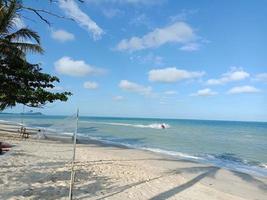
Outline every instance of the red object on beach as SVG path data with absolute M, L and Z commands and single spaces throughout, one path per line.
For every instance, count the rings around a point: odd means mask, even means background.
M 4 151 L 9 151 L 12 146 L 13 145 L 11 145 L 7 143 L 0 142 L 0 154 Z
M 5 148 L 11 148 L 12 146 L 10 144 L 6 143 L 1 143 L 0 146 L 2 149 Z

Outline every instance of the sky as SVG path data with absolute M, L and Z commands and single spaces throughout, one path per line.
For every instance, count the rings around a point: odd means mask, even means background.
M 203 0 L 182 0 L 178 1 L 166 0 L 85 0 L 85 4 L 72 0 L 60 0 L 56 3 L 50 4 L 46 1 L 24 1 L 29 6 L 48 10 L 71 19 L 63 19 L 45 15 L 51 23 L 50 27 L 43 23 L 34 15 L 28 12 L 23 13 L 24 17 L 17 21 L 17 27 L 27 26 L 39 32 L 45 53 L 41 55 L 28 55 L 31 62 L 40 63 L 44 71 L 59 77 L 61 82 L 51 91 L 55 92 L 70 91 L 74 94 L 65 102 L 56 102 L 52 104 L 48 104 L 41 109 L 26 108 L 26 110 L 40 111 L 45 114 L 64 115 L 73 114 L 79 107 L 81 115 L 88 116 L 147 117 L 165 118 L 237 120 L 267 121 L 267 21 L 267 2 L 263 0 L 254 1 L 228 0 L 223 1 Z M 21 112 L 23 107 L 19 105 L 11 109 L 7 109 L 6 112 Z

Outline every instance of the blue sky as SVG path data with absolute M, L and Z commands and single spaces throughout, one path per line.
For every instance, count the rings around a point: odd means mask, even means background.
M 267 28 L 266 24 L 267 10 L 267 2 L 263 0 L 253 1 L 217 1 L 205 0 L 201 1 L 141 0 L 85 0 L 84 5 L 71 0 L 67 1 L 59 0 L 59 3 L 49 4 L 44 1 L 26 1 L 29 5 L 50 10 L 74 19 L 75 21 L 46 16 L 52 23 L 51 27 L 39 22 L 35 15 L 28 13 L 24 14 L 30 18 L 35 17 L 35 22 L 24 18 L 20 20 L 19 26 L 26 25 L 39 32 L 45 51 L 45 55 L 30 55 L 29 59 L 42 64 L 44 71 L 58 76 L 61 81 L 53 91 L 70 91 L 74 94 L 67 103 L 58 102 L 48 105 L 43 109 L 33 109 L 48 114 L 59 114 L 66 115 L 74 113 L 78 106 L 82 115 L 101 116 L 179 118 L 245 120 L 267 121 L 267 46 Z M 21 105 L 7 111 L 18 112 L 22 110 Z

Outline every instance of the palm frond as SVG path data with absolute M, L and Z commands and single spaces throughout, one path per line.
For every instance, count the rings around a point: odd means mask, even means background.
M 19 57 L 25 57 L 25 53 L 15 45 L 9 41 L 8 40 L 0 39 L 0 55 L 4 56 L 4 57 L 12 55 L 15 55 Z
M 38 44 L 27 43 L 13 42 L 12 44 L 22 51 L 25 52 L 38 53 L 42 53 L 40 54 L 44 53 L 44 51 L 40 45 Z
M 15 26 L 14 19 L 15 17 L 16 19 L 17 15 L 18 4 L 16 0 L 11 0 L 7 8 L 2 8 L 0 16 L 0 34 L 5 33 L 6 33 Z
M 23 40 L 35 40 L 39 45 L 40 43 L 40 36 L 37 34 L 38 33 L 27 28 L 23 28 L 19 30 L 4 37 L 7 39 L 11 41 L 12 40 L 20 41 Z

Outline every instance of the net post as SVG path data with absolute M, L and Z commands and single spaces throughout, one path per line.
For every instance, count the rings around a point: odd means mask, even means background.
M 78 126 L 79 112 L 79 108 L 77 109 L 76 122 L 76 128 L 73 134 L 73 157 L 72 159 L 71 174 L 70 186 L 69 191 L 69 200 L 72 200 L 72 193 L 74 185 L 75 174 L 74 167 L 75 157 L 76 149 L 77 133 Z
M 24 127 L 24 118 L 25 110 L 25 106 L 23 103 L 23 106 L 21 116 L 21 126 Z

